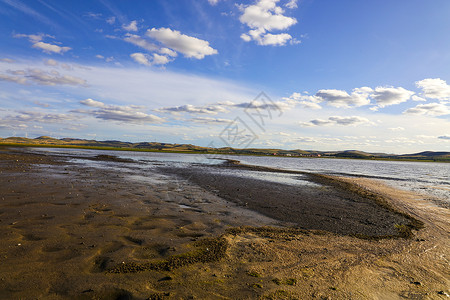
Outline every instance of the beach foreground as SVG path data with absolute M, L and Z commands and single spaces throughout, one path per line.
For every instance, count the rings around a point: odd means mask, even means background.
M 433 206 L 414 194 L 387 187 L 376 181 L 359 178 L 346 178 L 335 181 L 331 178 L 323 178 L 327 193 L 346 200 L 349 194 L 359 191 L 354 203 L 366 202 L 350 211 L 341 203 L 323 215 L 303 214 L 295 203 L 289 203 L 296 190 L 270 188 L 257 181 L 244 181 L 228 176 L 205 176 L 196 171 L 160 170 L 179 179 L 169 183 L 155 180 L 150 173 L 145 184 L 133 179 L 132 169 L 96 168 L 80 165 L 57 156 L 42 155 L 23 150 L 3 148 L 0 152 L 0 181 L 1 191 L 0 214 L 0 297 L 7 299 L 316 299 L 444 299 L 448 297 L 450 282 L 448 255 L 450 251 L 450 229 L 448 209 Z M 299 202 L 312 213 L 322 208 L 313 204 L 312 199 L 319 195 L 298 191 Z M 361 192 L 381 197 L 389 206 L 360 199 Z M 280 203 L 280 210 L 267 205 L 275 194 Z M 374 211 L 384 217 L 381 224 L 372 219 Z M 106 163 L 114 157 L 101 156 L 96 158 Z M 367 217 L 361 214 L 361 206 L 370 209 Z M 339 219 L 332 211 L 341 211 Z M 244 191 L 239 185 L 252 187 Z

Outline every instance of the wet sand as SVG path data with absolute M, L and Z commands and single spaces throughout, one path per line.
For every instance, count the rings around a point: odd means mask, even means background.
M 413 194 L 392 189 L 372 180 L 359 179 L 341 179 L 336 187 L 328 179 L 317 179 L 327 183 L 322 191 L 295 191 L 294 187 L 266 185 L 258 180 L 245 180 L 220 176 L 201 176 L 201 172 L 194 174 L 173 170 L 165 170 L 176 176 L 171 184 L 157 179 L 160 174 L 149 172 L 145 185 L 133 179 L 132 162 L 117 161 L 112 157 L 96 157 L 105 164 L 124 164 L 123 170 L 99 169 L 67 162 L 63 158 L 33 154 L 23 151 L 2 148 L 0 152 L 0 183 L 1 191 L 0 214 L 0 298 L 12 299 L 285 299 L 445 299 L 450 281 L 448 264 L 449 242 L 449 210 L 430 205 Z M 424 229 L 410 231 L 413 235 L 408 238 L 394 238 L 400 228 L 410 225 L 413 219 L 424 223 Z M 363 193 L 352 191 L 355 187 L 369 195 L 377 195 L 390 206 L 376 204 L 376 199 L 365 199 Z M 383 216 L 381 222 L 370 213 L 367 217 L 362 207 Z M 314 197 L 324 199 L 326 205 L 312 205 Z M 276 208 L 269 200 L 275 197 L 279 200 Z M 307 210 L 323 211 L 320 215 L 310 214 Z M 372 239 L 366 238 L 386 235 L 392 238 Z M 332 198 L 339 202 L 332 206 Z

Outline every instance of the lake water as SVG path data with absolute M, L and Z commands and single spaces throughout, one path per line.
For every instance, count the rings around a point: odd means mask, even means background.
M 238 160 L 245 164 L 275 168 L 341 176 L 356 176 L 381 180 L 391 186 L 401 189 L 420 193 L 431 199 L 438 199 L 450 205 L 450 163 L 414 162 L 378 161 L 347 159 L 312 158 L 257 156 L 212 155 L 147 152 L 115 151 L 88 150 L 82 149 L 44 148 L 32 148 L 37 152 L 50 152 L 55 155 L 71 156 L 73 161 L 100 167 L 118 167 L 108 162 L 101 162 L 84 159 L 88 157 L 93 157 L 100 154 L 117 156 L 121 158 L 132 159 L 140 162 L 136 168 L 140 170 L 148 170 L 160 166 L 188 167 L 194 164 L 217 164 L 222 163 L 224 158 Z M 297 180 L 301 181 L 301 176 L 281 174 L 274 176 L 260 172 L 233 170 L 238 176 L 250 176 L 265 180 L 270 180 L 276 183 L 282 183 L 291 184 Z M 142 174 L 135 174 L 136 178 L 145 179 Z

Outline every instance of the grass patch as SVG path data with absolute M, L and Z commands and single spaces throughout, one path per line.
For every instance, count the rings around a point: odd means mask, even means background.
M 271 281 L 278 285 L 288 285 L 295 286 L 297 283 L 297 279 L 293 278 L 290 278 L 282 280 L 277 278 L 276 278 Z
M 327 232 L 316 230 L 308 230 L 300 229 L 292 227 L 284 227 L 284 228 L 265 226 L 260 227 L 248 226 L 240 226 L 238 227 L 228 228 L 225 233 L 232 235 L 253 234 L 260 236 L 260 237 L 274 239 L 288 241 L 295 240 L 299 240 L 303 234 L 307 236 L 313 234 L 323 235 Z
M 178 268 L 197 263 L 206 263 L 218 261 L 225 257 L 228 245 L 226 241 L 222 236 L 217 238 L 208 238 L 197 241 L 194 245 L 197 249 L 193 251 L 177 255 L 174 255 L 166 259 L 167 260 L 145 263 L 135 263 L 133 262 L 120 264 L 108 270 L 107 273 L 133 273 L 152 270 L 159 271 L 170 271 Z
M 255 271 L 247 271 L 247 275 L 253 277 L 261 277 L 261 275 Z

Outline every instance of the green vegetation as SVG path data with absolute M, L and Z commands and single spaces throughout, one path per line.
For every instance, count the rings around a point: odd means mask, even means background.
M 102 141 L 78 139 L 69 138 L 57 139 L 45 136 L 43 136 L 33 139 L 18 137 L 0 138 L 0 145 L 19 147 L 37 147 L 60 148 L 90 149 L 95 150 L 133 151 L 148 152 L 164 152 L 194 154 L 221 154 L 244 155 L 272 156 L 293 157 L 316 157 L 329 158 L 352 159 L 386 160 L 405 161 L 444 162 L 450 162 L 450 152 L 437 152 L 427 151 L 415 154 L 399 155 L 392 155 L 381 153 L 369 153 L 354 150 L 329 152 L 297 150 L 267 149 L 258 149 L 254 148 L 238 149 L 228 147 L 218 148 L 202 147 L 189 144 L 176 144 L 152 142 L 144 142 L 134 143 L 118 141 Z
M 120 264 L 107 271 L 110 273 L 133 273 L 150 270 L 163 271 L 170 271 L 182 267 L 196 263 L 205 263 L 218 261 L 225 257 L 226 249 L 227 251 L 228 244 L 222 236 L 217 238 L 208 238 L 200 240 L 193 245 L 198 249 L 194 250 L 194 251 L 172 256 L 165 260 L 146 263 L 135 263 L 133 262 Z

